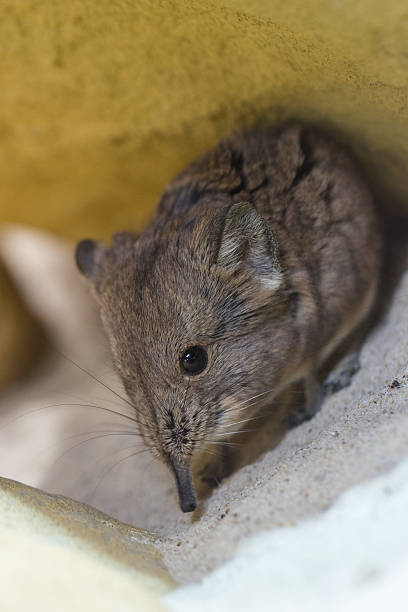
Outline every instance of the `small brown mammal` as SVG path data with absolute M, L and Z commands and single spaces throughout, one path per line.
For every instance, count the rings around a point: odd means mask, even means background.
M 137 416 L 144 439 L 152 449 L 175 472 L 182 511 L 193 511 L 197 504 L 191 470 L 192 456 L 210 441 L 226 439 L 230 430 L 245 427 L 245 419 L 254 414 L 249 406 L 253 397 L 264 406 L 293 381 L 305 380 L 306 413 L 313 414 L 322 398 L 317 374 L 327 358 L 372 310 L 378 286 L 381 256 L 381 236 L 372 198 L 348 155 L 319 132 L 293 124 L 278 128 L 267 128 L 236 135 L 191 164 L 172 181 L 161 198 L 156 219 L 141 236 L 125 233 L 115 235 L 112 248 L 91 240 L 79 242 L 76 253 L 78 267 L 91 283 L 112 348 L 114 362 Z M 334 387 L 348 384 L 353 367 L 332 380 Z

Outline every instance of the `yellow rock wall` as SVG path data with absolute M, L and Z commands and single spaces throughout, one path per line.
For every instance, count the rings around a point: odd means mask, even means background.
M 285 0 L 223 0 L 219 2 L 204 0 L 2 0 L 0 7 L 0 224 L 9 222 L 33 225 L 75 240 L 88 235 L 108 240 L 113 231 L 126 228 L 141 229 L 153 214 L 157 199 L 166 182 L 193 158 L 234 129 L 264 120 L 277 121 L 293 116 L 326 126 L 352 145 L 370 170 L 391 209 L 399 210 L 407 202 L 408 134 L 408 5 L 406 0 Z M 5 325 L 0 311 L 0 327 Z
M 327 124 L 354 144 L 384 185 L 391 188 L 392 199 L 404 200 L 408 191 L 405 178 L 408 160 L 408 6 L 405 0 L 332 0 L 286 0 L 225 0 L 218 2 L 183 0 L 156 2 L 152 0 L 23 0 L 3 0 L 0 7 L 0 220 L 32 224 L 74 239 L 88 234 L 106 238 L 117 228 L 143 226 L 152 214 L 159 193 L 169 178 L 195 156 L 237 126 L 248 125 L 259 118 L 278 119 L 294 116 Z

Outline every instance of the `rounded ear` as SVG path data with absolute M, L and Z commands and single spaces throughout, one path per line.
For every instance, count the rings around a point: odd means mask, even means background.
M 279 265 L 277 254 L 277 245 L 268 222 L 256 211 L 253 205 L 248 202 L 240 202 L 234 204 L 229 208 L 222 233 L 217 259 L 217 264 L 233 272 L 240 266 L 249 269 L 254 279 L 260 283 L 264 289 L 275 290 L 281 285 L 282 275 Z
M 77 244 L 75 252 L 75 259 L 78 269 L 86 278 L 92 282 L 96 281 L 97 272 L 102 262 L 107 249 L 102 243 L 89 239 L 84 239 Z
M 94 259 L 95 241 L 88 239 L 84 239 L 79 242 L 76 247 L 75 252 L 75 258 L 76 264 L 79 270 L 84 276 L 89 277 L 91 276 L 94 263 Z

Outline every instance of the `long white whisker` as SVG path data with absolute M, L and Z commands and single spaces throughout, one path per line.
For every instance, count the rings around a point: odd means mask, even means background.
M 230 427 L 238 425 L 244 423 L 248 423 L 248 422 L 265 418 L 265 415 L 257 415 L 259 416 L 250 417 L 243 419 L 239 421 L 234 421 L 230 423 L 222 424 L 221 427 L 222 428 Z
M 133 434 L 110 433 L 106 434 L 91 437 L 81 441 L 72 446 L 66 450 L 57 458 L 55 463 L 61 460 L 65 455 L 73 450 L 78 447 L 90 441 L 107 437 L 112 436 L 124 435 L 128 436 Z
M 230 436 L 231 435 L 236 435 L 242 433 L 254 432 L 257 430 L 255 429 L 240 429 L 236 431 L 224 431 L 226 432 L 220 431 L 220 433 L 219 434 L 215 434 L 219 436 L 226 435 Z
M 271 389 L 255 395 L 247 399 L 240 402 L 238 402 L 237 406 L 239 407 L 248 403 L 255 399 L 256 399 L 272 392 L 275 391 L 275 388 L 271 388 Z

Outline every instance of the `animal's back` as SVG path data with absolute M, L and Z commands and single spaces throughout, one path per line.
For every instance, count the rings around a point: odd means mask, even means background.
M 377 214 L 370 194 L 348 153 L 315 130 L 296 125 L 289 125 L 283 128 L 267 128 L 239 134 L 227 140 L 221 141 L 217 147 L 191 164 L 170 183 L 163 196 L 159 206 L 159 218 L 162 223 L 172 219 L 173 224 L 182 226 L 199 216 L 208 208 L 224 207 L 233 202 L 251 202 L 259 213 L 268 220 L 278 245 L 279 259 L 285 278 L 286 289 L 291 288 L 301 296 L 293 315 L 294 325 L 299 326 L 299 351 L 311 354 L 323 348 L 322 357 L 327 356 L 339 341 L 369 312 L 375 297 L 379 277 L 382 240 Z

